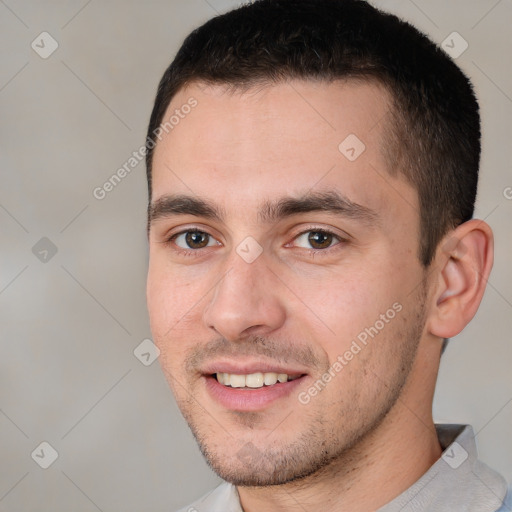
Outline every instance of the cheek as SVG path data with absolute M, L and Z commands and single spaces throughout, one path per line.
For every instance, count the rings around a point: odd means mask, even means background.
M 194 303 L 197 302 L 198 285 L 197 281 L 188 280 L 181 274 L 155 262 L 150 262 L 147 283 L 147 303 L 152 333 L 155 338 L 155 342 L 161 342 L 165 338 L 173 334 L 177 330 L 181 328 L 180 323 L 186 316 L 194 313 Z
M 377 266 L 365 265 L 365 267 L 341 269 L 323 275 L 295 276 L 294 290 L 301 301 L 294 313 L 295 319 L 301 322 L 303 331 L 310 331 L 312 338 L 317 340 L 332 361 L 345 352 L 359 335 L 364 339 L 365 333 L 377 324 L 378 331 L 388 331 L 391 317 L 395 317 L 396 312 L 393 308 L 393 304 L 403 301 L 403 294 L 399 291 L 403 287 L 397 279 L 393 278 L 392 272 L 384 272 L 382 268 L 390 269 L 392 265 L 383 264 L 381 259 L 381 265 Z M 381 314 L 386 317 L 381 321 Z
M 353 268 L 339 269 L 332 272 L 308 276 L 294 277 L 294 289 L 308 312 L 307 318 L 316 318 L 333 336 L 338 337 L 351 332 L 359 327 L 364 328 L 367 319 L 372 318 L 379 309 L 379 303 L 384 300 L 380 297 L 374 281 L 367 271 Z
M 177 376 L 183 372 L 183 361 L 192 345 L 196 344 L 200 338 L 200 332 L 203 328 L 202 314 L 212 283 L 196 266 L 182 266 L 170 265 L 163 255 L 156 255 L 150 261 L 147 283 L 147 304 L 151 330 L 154 342 L 160 350 L 160 363 L 168 371 Z

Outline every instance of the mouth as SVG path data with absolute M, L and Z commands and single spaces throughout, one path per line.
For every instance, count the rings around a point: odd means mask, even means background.
M 259 389 L 268 386 L 273 386 L 280 382 L 280 384 L 295 380 L 301 377 L 301 374 L 289 375 L 285 373 L 265 372 L 259 372 L 248 374 L 239 374 L 218 372 L 212 375 L 221 385 L 231 388 L 244 389 Z
M 258 369 L 253 367 L 248 373 L 242 373 L 239 368 L 237 373 L 233 372 L 234 368 L 221 368 L 232 372 L 220 371 L 203 374 L 207 392 L 212 399 L 225 410 L 241 412 L 251 412 L 262 411 L 273 406 L 286 407 L 286 401 L 297 400 L 297 388 L 307 379 L 307 374 L 295 372 L 284 373 L 284 369 L 273 371 L 269 368 L 262 368 Z M 290 407 L 295 406 L 294 402 L 290 402 Z

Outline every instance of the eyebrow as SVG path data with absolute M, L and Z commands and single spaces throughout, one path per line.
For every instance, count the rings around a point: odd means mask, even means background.
M 299 197 L 285 197 L 271 201 L 265 201 L 258 212 L 258 219 L 264 223 L 272 223 L 282 219 L 303 213 L 316 212 L 323 212 L 338 215 L 370 225 L 378 223 L 378 216 L 377 212 L 367 207 L 354 202 L 336 191 L 328 191 L 324 192 L 306 193 Z M 217 221 L 222 223 L 226 216 L 224 210 L 206 199 L 185 195 L 166 195 L 153 202 L 148 209 L 148 226 L 159 219 L 179 215 L 191 215 Z

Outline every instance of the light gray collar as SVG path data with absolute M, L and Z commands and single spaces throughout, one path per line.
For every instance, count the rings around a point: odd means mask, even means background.
M 472 426 L 456 425 L 436 425 L 439 441 L 444 450 L 441 458 L 414 484 L 391 502 L 378 510 L 378 512 L 452 512 L 456 510 L 487 512 L 493 512 L 499 509 L 507 490 L 506 482 L 500 475 L 478 460 L 477 450 Z

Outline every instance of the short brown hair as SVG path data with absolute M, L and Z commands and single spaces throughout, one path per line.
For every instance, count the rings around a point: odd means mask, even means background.
M 192 32 L 185 40 L 160 82 L 148 129 L 146 162 L 150 202 L 151 190 L 152 156 L 155 144 L 151 137 L 161 123 L 168 106 L 177 91 L 191 83 L 224 84 L 243 89 L 259 84 L 271 84 L 290 79 L 319 80 L 355 79 L 374 80 L 386 87 L 391 95 L 393 105 L 385 150 L 391 174 L 400 173 L 418 190 L 420 209 L 420 243 L 418 257 L 425 266 L 430 265 L 438 243 L 447 231 L 472 218 L 477 187 L 480 153 L 480 126 L 479 107 L 469 80 L 455 63 L 436 45 L 414 27 L 393 15 L 381 11 L 362 0 L 259 0 L 214 18 Z

